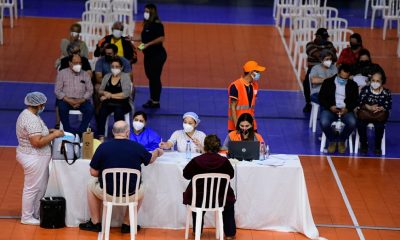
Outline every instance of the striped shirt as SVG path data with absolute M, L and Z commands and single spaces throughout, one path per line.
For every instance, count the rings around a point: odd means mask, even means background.
M 78 99 L 83 98 L 88 100 L 92 97 L 93 91 L 93 86 L 90 77 L 87 72 L 83 71 L 76 73 L 70 68 L 67 68 L 62 70 L 58 73 L 56 81 L 55 92 L 57 99 L 61 100 L 65 97 L 68 97 Z

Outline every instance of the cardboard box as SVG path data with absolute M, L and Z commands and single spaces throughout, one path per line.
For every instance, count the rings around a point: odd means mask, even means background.
M 94 137 L 93 133 L 89 127 L 86 132 L 83 133 L 82 138 L 82 159 L 87 159 L 91 160 L 93 156 L 93 137 Z

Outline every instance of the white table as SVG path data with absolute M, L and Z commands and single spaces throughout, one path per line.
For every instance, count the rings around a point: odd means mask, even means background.
M 268 161 L 280 161 L 285 164 L 276 167 L 263 165 L 252 162 L 234 162 L 235 176 L 231 183 L 236 195 L 235 212 L 236 223 L 238 228 L 265 230 L 290 231 L 302 233 L 312 239 L 317 239 L 319 234 L 312 217 L 303 171 L 299 158 L 294 155 L 271 155 Z M 138 221 L 141 226 L 146 227 L 177 229 L 182 229 L 185 225 L 186 208 L 182 203 L 183 193 L 188 183 L 182 176 L 182 171 L 187 162 L 184 158 L 184 154 L 173 152 L 167 152 L 152 164 L 142 168 L 142 175 L 144 187 L 144 200 L 138 216 Z M 78 160 L 72 165 L 67 165 L 65 161 L 55 160 L 51 162 L 50 178 L 46 196 L 62 196 L 66 197 L 67 207 L 66 222 L 67 226 L 76 226 L 89 218 L 86 194 L 86 184 L 90 177 L 88 160 Z M 113 212 L 113 217 L 117 225 L 121 220 L 122 216 L 121 209 Z M 205 226 L 213 225 L 213 216 L 206 214 Z

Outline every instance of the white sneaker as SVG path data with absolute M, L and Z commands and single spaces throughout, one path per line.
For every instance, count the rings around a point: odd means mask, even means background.
M 22 225 L 23 224 L 32 225 L 40 225 L 40 220 L 36 219 L 32 217 L 32 218 L 27 219 L 29 220 L 21 220 Z

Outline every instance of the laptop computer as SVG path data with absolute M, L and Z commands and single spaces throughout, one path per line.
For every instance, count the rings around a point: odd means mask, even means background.
M 254 160 L 258 160 L 260 156 L 260 142 L 258 141 L 230 141 L 228 145 L 228 158 L 235 158 L 239 160 L 244 160 L 249 161 Z

